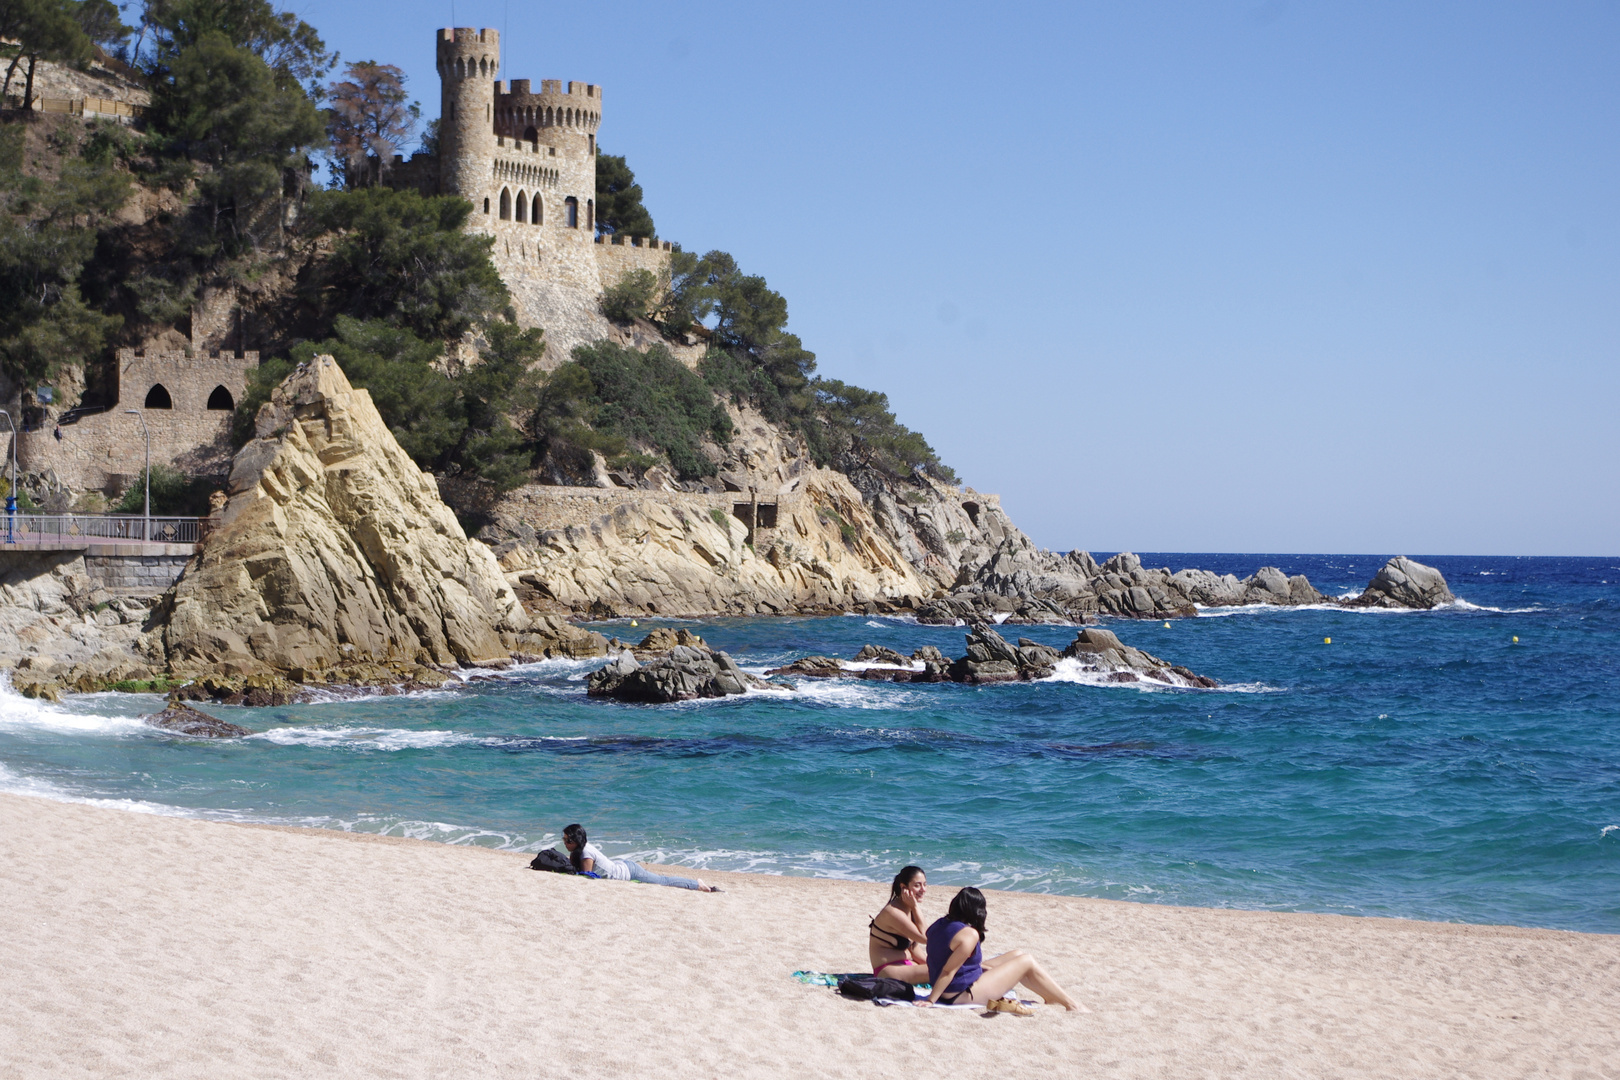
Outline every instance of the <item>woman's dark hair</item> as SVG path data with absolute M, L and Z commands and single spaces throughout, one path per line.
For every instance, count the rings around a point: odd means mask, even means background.
M 899 899 L 902 892 L 919 875 L 924 873 L 923 868 L 913 865 L 907 865 L 900 870 L 893 880 L 891 886 L 891 902 Z
M 947 919 L 964 923 L 974 928 L 979 934 L 981 941 L 986 937 L 985 923 L 987 914 L 987 904 L 981 891 L 975 888 L 969 887 L 960 890 L 952 900 L 948 909 Z
M 583 849 L 587 841 L 587 834 L 582 825 L 575 823 L 567 826 L 563 831 L 563 839 L 574 847 L 569 853 L 570 861 L 576 872 L 582 870 Z

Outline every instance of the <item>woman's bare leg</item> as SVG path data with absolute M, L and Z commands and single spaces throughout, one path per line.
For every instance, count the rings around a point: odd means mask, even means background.
M 984 963 L 986 970 L 971 988 L 969 999 L 973 1004 L 986 1004 L 992 999 L 1000 997 L 1021 982 L 1050 1004 L 1058 1004 L 1070 1011 L 1090 1011 L 1078 1005 L 1050 978 L 1033 958 L 1027 954 L 1020 955 L 1004 954 Z
M 907 965 L 896 962 L 894 966 L 884 967 L 878 977 L 896 979 L 913 985 L 929 982 L 930 978 L 927 966 L 915 964 Z
M 1009 961 L 1028 956 L 1023 949 L 1015 949 L 983 961 L 981 966 L 986 970 L 990 970 Z

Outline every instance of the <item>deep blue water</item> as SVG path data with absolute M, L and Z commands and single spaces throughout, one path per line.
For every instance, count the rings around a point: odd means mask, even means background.
M 263 734 L 224 744 L 172 739 L 136 722 L 157 698 L 90 694 L 58 707 L 0 695 L 0 788 L 212 817 L 317 825 L 533 850 L 578 819 L 607 850 L 707 867 L 884 880 L 906 861 L 926 866 L 935 885 L 971 884 L 1168 903 L 1386 915 L 1620 932 L 1620 559 L 1415 557 L 1440 567 L 1464 604 L 1423 614 L 1238 608 L 1171 623 L 1111 621 L 1125 641 L 1222 681 L 1217 692 L 1053 681 L 989 687 L 801 681 L 801 692 L 650 708 L 588 701 L 582 678 L 596 663 L 553 662 L 525 667 L 458 692 L 220 713 Z M 756 670 L 811 652 L 850 656 L 865 642 L 962 652 L 962 631 L 874 617 L 685 622 Z M 1267 562 L 1306 575 L 1329 595 L 1360 590 L 1383 559 L 1370 556 L 1143 554 L 1144 564 L 1248 573 Z M 1004 632 L 1062 646 L 1073 628 L 1006 628 Z M 601 628 L 624 637 L 646 630 L 616 623 Z

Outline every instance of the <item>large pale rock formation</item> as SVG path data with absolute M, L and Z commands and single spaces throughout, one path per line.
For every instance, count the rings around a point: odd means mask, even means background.
M 1404 556 L 1398 556 L 1389 560 L 1378 572 L 1360 596 L 1348 601 L 1349 606 L 1365 607 L 1429 609 L 1441 604 L 1456 602 L 1456 598 L 1450 590 L 1441 572 L 1437 569 L 1414 561 Z
M 551 623 L 535 628 L 487 547 L 467 538 L 453 513 L 440 499 L 435 480 L 416 466 L 387 429 L 366 391 L 353 389 L 332 357 L 322 356 L 301 367 L 280 386 L 257 416 L 256 437 L 234 458 L 228 502 L 196 565 L 185 573 L 171 592 L 163 641 L 172 670 L 180 674 L 217 670 L 244 675 L 265 668 L 300 679 L 353 664 L 445 664 L 495 661 L 564 629 Z M 582 651 L 601 651 L 581 640 Z
M 501 543 L 501 567 L 536 607 L 579 613 L 693 615 L 849 610 L 876 603 L 908 606 L 937 587 L 922 580 L 900 552 L 879 531 L 859 494 L 840 473 L 809 467 L 799 477 L 795 492 L 779 504 L 777 523 L 769 536 L 749 545 L 747 525 L 725 508 L 675 493 L 627 493 L 605 513 L 587 523 L 548 529 L 527 525 L 523 515 L 531 513 L 542 527 L 545 515 L 526 508 L 521 493 L 501 504 L 510 531 L 530 538 Z

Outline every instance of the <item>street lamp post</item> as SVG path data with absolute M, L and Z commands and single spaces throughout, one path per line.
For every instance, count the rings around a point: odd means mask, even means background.
M 140 410 L 132 409 L 126 409 L 125 413 L 137 416 L 141 421 L 145 443 L 145 451 L 143 529 L 141 540 L 145 541 L 150 539 L 150 434 L 143 414 Z
M 8 411 L 0 409 L 0 415 L 4 415 L 11 430 L 11 458 L 10 485 L 6 501 L 7 531 L 6 544 L 15 543 L 15 519 L 17 508 L 16 467 L 18 444 L 18 437 L 15 425 Z

